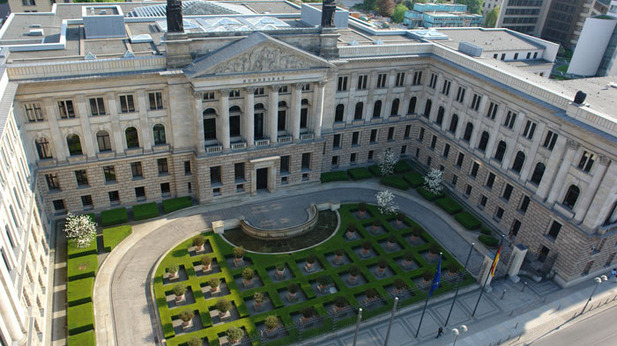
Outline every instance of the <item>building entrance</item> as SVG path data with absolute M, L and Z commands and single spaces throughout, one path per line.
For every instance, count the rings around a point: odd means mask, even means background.
M 267 190 L 268 188 L 268 168 L 261 168 L 256 170 L 256 184 L 257 190 Z

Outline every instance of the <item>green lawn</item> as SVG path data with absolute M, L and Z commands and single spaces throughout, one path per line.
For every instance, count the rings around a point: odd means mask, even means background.
M 89 255 L 73 258 L 69 258 L 67 261 L 67 276 L 69 281 L 81 279 L 89 277 L 95 277 L 96 273 L 98 269 L 98 262 L 97 255 Z
M 69 335 L 74 335 L 90 330 L 94 329 L 94 320 L 93 305 L 90 301 L 90 303 L 83 304 L 71 307 L 68 308 L 67 317 L 67 323 L 68 331 Z
M 95 338 L 95 334 L 94 330 L 90 330 L 88 331 L 73 335 L 70 335 L 67 339 L 67 345 L 72 346 L 95 346 L 96 344 Z
M 218 235 L 204 233 L 214 252 L 208 255 L 216 260 L 223 271 L 203 276 L 197 276 L 196 271 L 202 256 L 190 256 L 188 249 L 192 244 L 192 239 L 188 239 L 170 251 L 156 270 L 154 281 L 155 300 L 160 313 L 163 329 L 168 345 L 185 345 L 192 337 L 207 338 L 210 343 L 217 342 L 219 333 L 223 333 L 231 326 L 244 327 L 250 336 L 256 336 L 260 324 L 270 315 L 277 315 L 285 326 L 294 324 L 292 317 L 302 308 L 313 306 L 318 314 L 324 317 L 320 326 L 303 330 L 302 339 L 332 331 L 334 321 L 329 313 L 333 311 L 330 305 L 336 297 L 344 297 L 351 306 L 358 307 L 365 301 L 358 296 L 373 288 L 380 297 L 390 297 L 387 290 L 391 288 L 395 279 L 402 279 L 412 293 L 399 303 L 404 306 L 425 299 L 430 281 L 424 287 L 416 286 L 425 271 L 434 274 L 436 262 L 428 262 L 429 250 L 444 251 L 442 284 L 435 294 L 441 294 L 452 289 L 456 278 L 445 269 L 454 266 L 460 270 L 461 265 L 439 246 L 432 237 L 411 219 L 405 218 L 403 224 L 397 224 L 394 215 L 388 216 L 380 214 L 375 206 L 368 205 L 369 218 L 360 220 L 352 215 L 357 209 L 356 203 L 341 206 L 341 226 L 338 232 L 326 242 L 310 249 L 284 255 L 261 255 L 247 253 L 244 258 L 253 262 L 252 268 L 263 282 L 263 286 L 242 290 L 234 279 L 244 271 L 227 263 L 227 259 L 232 257 L 232 247 Z M 231 292 L 224 297 L 235 303 L 240 318 L 221 324 L 215 324 L 209 313 L 219 298 L 206 299 L 201 289 L 212 278 L 218 278 L 225 281 Z M 164 284 L 163 277 L 167 267 L 177 265 L 184 269 L 189 278 L 181 284 L 191 287 L 196 302 L 182 307 L 169 308 L 165 296 L 171 295 L 176 282 Z M 177 336 L 172 326 L 172 322 L 184 308 L 199 312 L 203 329 Z M 358 265 L 366 283 L 349 288 L 342 276 L 350 270 L 352 263 L 335 266 L 326 258 L 341 248 L 349 260 Z M 274 308 L 271 312 L 252 313 L 248 301 L 255 292 L 267 293 Z M 286 306 L 284 299 L 279 293 L 291 282 L 297 283 L 308 300 Z M 339 291 L 334 294 L 321 295 L 310 285 L 320 276 L 329 276 Z M 324 270 L 318 272 L 305 274 L 298 263 L 304 261 L 309 254 L 314 254 Z M 266 271 L 284 263 L 295 278 L 283 281 L 274 280 Z M 368 318 L 391 310 L 392 298 L 385 298 L 382 306 L 366 309 L 362 318 Z M 393 276 L 383 278 L 375 276 L 372 270 L 383 259 Z M 298 332 L 293 327 L 287 336 L 272 342 L 276 345 L 291 344 L 297 342 Z M 376 257 L 363 258 L 355 251 L 367 241 Z M 362 238 L 348 242 L 344 236 L 349 225 L 354 225 Z M 407 252 L 418 266 L 407 271 L 400 265 L 400 261 Z M 336 329 L 355 323 L 356 316 L 354 312 L 345 318 L 336 321 Z M 412 244 L 412 229 L 420 229 L 422 242 Z M 386 246 L 388 240 L 394 241 L 399 248 L 388 253 Z M 371 234 L 373 225 L 377 225 L 384 230 L 383 234 L 375 235 Z M 473 278 L 466 274 L 464 284 L 473 283 Z
M 67 298 L 69 306 L 74 306 L 92 301 L 92 296 L 94 281 L 94 277 L 90 277 L 86 278 L 67 282 Z
M 95 256 L 97 253 L 97 244 L 96 240 L 93 240 L 88 247 L 82 248 L 77 247 L 74 240 L 70 239 L 67 242 L 67 253 L 68 258 L 72 258 L 94 254 Z
M 115 227 L 103 229 L 103 240 L 105 251 L 110 252 L 123 240 L 127 237 L 132 233 L 132 228 L 129 224 Z

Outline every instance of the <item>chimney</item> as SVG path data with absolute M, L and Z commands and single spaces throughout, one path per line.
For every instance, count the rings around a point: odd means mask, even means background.
M 183 25 L 182 8 L 182 4 L 180 0 L 167 0 L 166 14 L 167 24 L 167 33 L 184 33 Z
M 582 91 L 579 90 L 576 94 L 573 103 L 576 105 L 582 105 L 585 101 L 587 94 Z

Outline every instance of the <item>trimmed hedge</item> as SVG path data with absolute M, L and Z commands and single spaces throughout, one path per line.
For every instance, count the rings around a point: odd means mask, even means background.
M 94 329 L 94 320 L 93 305 L 90 301 L 89 303 L 79 305 L 68 308 L 67 316 L 68 334 L 70 335 L 74 335 L 90 330 Z
M 405 181 L 413 188 L 416 188 L 423 185 L 425 183 L 424 176 L 421 174 L 416 172 L 412 172 L 412 173 L 405 174 L 404 177 Z
M 446 198 L 441 198 L 435 201 L 437 205 L 448 213 L 452 215 L 462 211 L 462 206 L 457 202 L 453 199 L 449 197 L 444 197 Z
M 67 339 L 67 345 L 70 346 L 95 346 L 96 344 L 95 336 L 95 332 L 92 330 L 74 335 L 69 336 Z
M 89 255 L 97 255 L 97 243 L 95 238 L 88 247 L 82 248 L 77 247 L 74 240 L 70 239 L 67 242 L 67 254 L 68 258 L 72 258 Z
M 492 230 L 487 227 L 483 227 L 480 229 L 480 233 L 484 234 L 485 235 L 492 235 Z
M 128 221 L 128 217 L 127 213 L 126 208 L 122 207 L 123 208 L 119 208 L 108 210 L 101 212 L 101 226 L 109 226 L 124 223 Z
M 159 211 L 158 206 L 156 202 L 151 202 L 153 203 L 140 204 L 132 207 L 133 215 L 133 219 L 137 221 L 152 218 L 159 216 Z
M 163 207 L 164 213 L 168 213 L 185 208 L 192 206 L 193 206 L 193 201 L 191 197 L 190 196 L 186 196 L 184 197 L 180 197 L 172 199 L 164 200 L 163 203 Z
M 434 194 L 422 186 L 417 189 L 417 191 L 421 196 L 427 200 L 432 201 L 436 200 L 436 199 L 444 196 L 444 193 L 442 192 L 439 194 Z
M 69 281 L 71 281 L 95 276 L 98 269 L 98 262 L 97 255 L 89 255 L 73 258 L 69 258 L 67 261 L 67 277 Z
M 368 170 L 376 177 L 382 177 L 381 171 L 378 165 L 372 165 L 368 167 Z
M 322 173 L 320 178 L 321 182 L 321 183 L 325 183 L 335 181 L 348 181 L 349 177 L 345 171 L 336 171 L 334 172 L 330 172 Z
M 94 346 L 96 345 L 95 336 L 95 332 L 92 330 L 69 336 L 67 339 L 67 345 L 70 346 Z
M 349 169 L 347 172 L 353 181 L 354 180 L 360 180 L 372 178 L 371 172 L 365 167 L 360 167 L 362 168 L 357 168 Z
M 482 234 L 478 236 L 478 240 L 482 243 L 488 247 L 496 247 L 499 243 L 499 239 L 496 238 L 492 236 Z
M 110 252 L 123 240 L 127 237 L 132 233 L 132 227 L 129 225 L 122 225 L 124 226 L 119 226 L 111 228 L 103 229 L 103 242 L 105 251 Z
M 68 306 L 74 306 L 86 303 L 92 301 L 92 297 L 94 281 L 94 277 L 90 277 L 86 278 L 67 282 L 67 298 Z
M 408 162 L 404 161 L 398 161 L 394 166 L 394 173 L 397 174 L 408 172 L 412 170 L 412 167 Z
M 469 230 L 474 230 L 480 227 L 481 226 L 481 222 L 474 216 L 468 212 L 463 212 L 456 215 L 455 214 L 455 219 L 465 228 Z
M 408 190 L 409 186 L 403 178 L 395 176 L 390 176 L 386 177 L 382 177 L 380 181 L 382 185 L 393 187 L 402 190 Z

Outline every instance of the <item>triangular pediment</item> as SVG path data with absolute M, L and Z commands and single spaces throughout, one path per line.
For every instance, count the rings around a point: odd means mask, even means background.
M 188 78 L 197 78 L 201 76 L 213 75 L 263 73 L 279 71 L 316 69 L 330 68 L 334 66 L 323 59 L 261 33 L 257 32 L 252 34 L 194 62 L 184 70 Z

